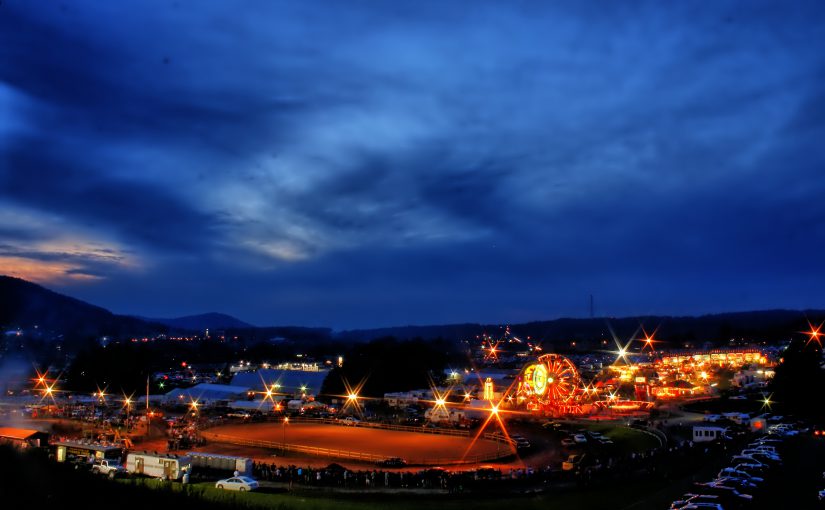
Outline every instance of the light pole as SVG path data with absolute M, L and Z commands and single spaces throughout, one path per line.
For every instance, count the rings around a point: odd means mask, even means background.
M 286 424 L 287 426 L 289 420 L 288 416 L 285 416 L 283 420 L 282 429 L 283 427 L 283 432 L 282 451 L 282 455 L 284 455 L 285 457 L 286 445 Z
M 131 428 L 130 425 L 130 416 L 131 402 L 131 398 L 127 397 L 126 398 L 124 402 L 126 406 L 127 410 L 127 414 L 126 425 L 127 431 Z

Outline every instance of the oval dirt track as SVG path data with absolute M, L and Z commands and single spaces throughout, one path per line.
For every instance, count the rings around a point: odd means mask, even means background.
M 499 445 L 494 441 L 482 439 L 473 442 L 473 437 L 452 436 L 414 432 L 387 430 L 373 428 L 299 422 L 286 424 L 286 443 L 291 445 L 357 452 L 387 457 L 400 457 L 416 464 L 439 464 L 459 461 L 464 458 L 468 460 L 477 456 L 495 455 L 499 452 L 503 455 L 507 449 L 506 445 Z M 246 440 L 267 441 L 280 445 L 284 439 L 284 427 L 280 422 L 227 425 L 208 429 L 207 433 L 241 438 Z

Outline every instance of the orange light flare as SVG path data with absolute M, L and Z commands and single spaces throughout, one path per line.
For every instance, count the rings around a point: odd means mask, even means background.
M 360 416 L 362 412 L 361 402 L 367 398 L 360 395 L 362 389 L 366 382 L 366 379 L 362 379 L 354 388 L 346 379 L 343 379 L 346 395 L 340 396 L 346 399 L 342 408 L 342 412 L 351 408 Z
M 43 400 L 50 399 L 54 405 L 56 402 L 55 396 L 59 390 L 55 389 L 56 381 L 51 384 L 45 383 L 43 389 L 41 390 L 43 393 L 40 400 L 42 402 Z
M 134 402 L 133 398 L 134 394 L 134 393 L 130 395 L 125 395 L 127 394 L 123 393 L 122 406 L 123 407 L 127 409 L 127 411 L 131 411 L 131 407 Z
M 262 384 L 265 391 L 254 392 L 263 396 L 258 406 L 258 411 L 262 408 L 267 401 L 271 402 L 273 404 L 273 408 L 277 407 L 277 403 L 275 397 L 279 395 L 279 392 L 281 387 L 280 383 L 277 382 L 269 386 L 261 377 Z
M 49 382 L 48 375 L 48 370 L 42 373 L 37 369 L 35 369 L 37 376 L 31 380 L 36 384 L 34 389 L 38 389 L 47 387 Z
M 513 381 L 503 394 L 502 398 L 495 404 L 491 404 L 490 409 L 484 409 L 489 411 L 488 415 L 477 431 L 475 435 L 462 456 L 462 461 L 466 458 L 484 432 L 491 421 L 495 420 L 508 442 L 510 441 L 510 436 L 508 432 L 502 416 L 505 414 L 514 414 L 529 415 L 532 413 L 506 409 L 502 409 L 502 404 L 505 400 L 507 395 L 512 395 L 512 391 L 517 381 Z M 513 452 L 517 455 L 517 450 L 512 448 Z
M 502 351 L 499 348 L 501 341 L 496 341 L 495 344 L 490 340 L 487 340 L 487 347 L 484 348 L 485 352 L 484 361 L 498 361 L 498 353 Z
M 820 323 L 816 328 L 809 320 L 808 322 L 811 331 L 803 333 L 809 336 L 806 346 L 814 342 L 821 348 L 823 347 L 822 340 L 823 332 L 822 334 L 821 330 L 825 322 Z
M 106 391 L 109 387 L 102 389 L 98 386 L 97 387 L 97 393 L 94 393 L 93 396 L 98 399 L 99 402 L 105 405 L 106 403 L 106 395 L 107 397 Z
M 426 402 L 433 404 L 433 411 L 430 416 L 430 421 L 439 414 L 439 411 L 448 414 L 447 408 L 449 396 L 454 388 L 450 387 L 443 391 L 440 390 L 430 378 L 430 389 L 433 395 L 434 400 Z
M 39 402 L 49 399 L 56 405 L 56 396 L 61 390 L 57 389 L 57 384 L 61 377 L 62 373 L 58 375 L 55 379 L 50 379 L 46 377 L 47 373 L 41 374 L 38 372 L 35 389 L 41 386 L 40 390 L 42 394 Z
M 638 339 L 643 343 L 641 350 L 642 351 L 649 348 L 651 352 L 655 352 L 654 343 L 658 342 L 655 338 L 656 332 L 658 331 L 658 327 L 652 332 L 654 333 L 648 334 L 643 327 L 642 331 L 645 338 Z

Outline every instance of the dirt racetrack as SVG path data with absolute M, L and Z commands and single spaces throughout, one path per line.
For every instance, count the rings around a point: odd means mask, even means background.
M 407 460 L 410 464 L 429 465 L 451 464 L 464 460 L 469 461 L 484 456 L 504 455 L 509 452 L 507 445 L 484 439 L 473 440 L 473 436 L 468 437 L 443 435 L 328 424 L 292 422 L 286 425 L 284 434 L 284 426 L 280 423 L 260 423 L 228 425 L 207 429 L 207 436 L 214 434 L 258 441 L 265 441 L 280 445 L 285 440 L 288 445 L 365 453 L 386 458 L 399 457 Z

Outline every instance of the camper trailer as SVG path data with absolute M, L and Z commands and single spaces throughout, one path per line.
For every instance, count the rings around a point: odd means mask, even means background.
M 188 456 L 183 456 L 153 452 L 131 452 L 127 455 L 126 466 L 127 471 L 131 474 L 135 474 L 170 480 L 180 480 L 186 472 L 191 473 L 192 465 L 192 459 Z
M 253 462 L 250 458 L 232 456 L 203 452 L 188 452 L 187 455 L 191 460 L 192 466 L 197 469 L 199 475 L 214 474 L 214 475 L 233 474 L 236 470 L 241 475 L 252 476 Z
M 94 461 L 105 459 L 121 462 L 123 452 L 122 448 L 117 445 L 106 444 L 78 441 L 58 441 L 51 444 L 51 454 L 57 462 L 72 462 L 80 464 L 87 464 L 90 468 Z
M 467 418 L 466 413 L 460 410 L 448 409 L 442 406 L 438 406 L 427 410 L 426 410 L 424 414 L 425 419 L 433 423 L 438 423 L 455 425 L 459 425 L 467 422 Z

